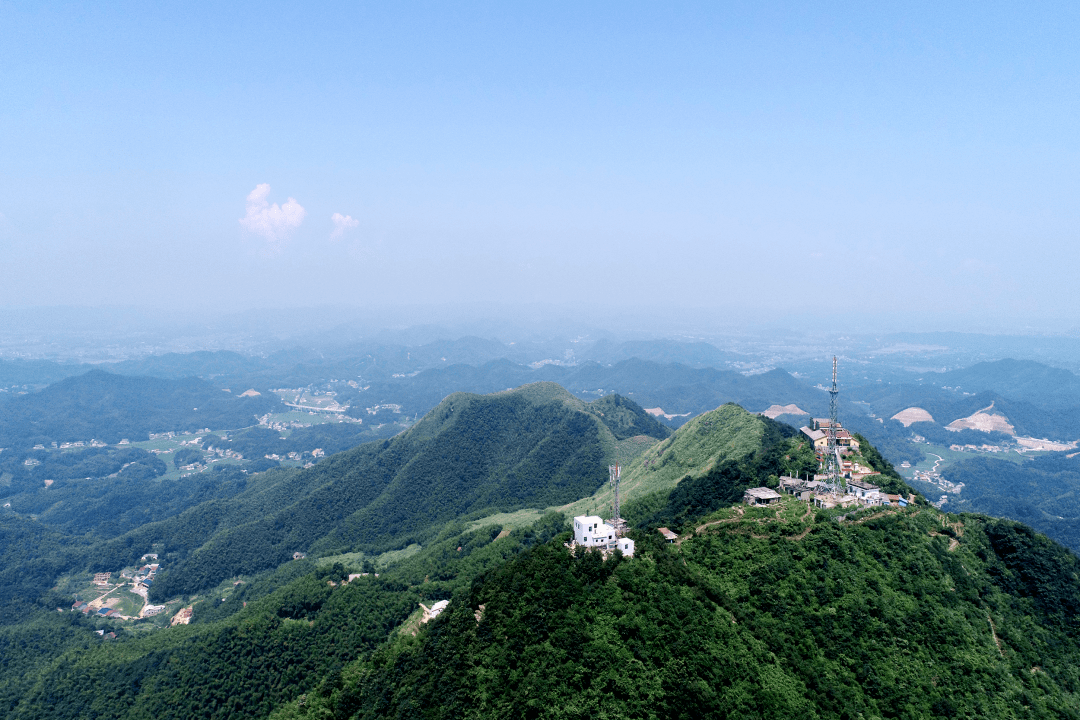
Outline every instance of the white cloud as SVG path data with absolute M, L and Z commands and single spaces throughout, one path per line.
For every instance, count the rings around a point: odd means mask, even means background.
M 289 197 L 287 202 L 280 206 L 276 203 L 271 206 L 266 199 L 271 189 L 269 184 L 264 183 L 258 185 L 247 197 L 246 216 L 238 221 L 244 229 L 267 240 L 270 244 L 276 246 L 283 242 L 303 221 L 307 212 L 294 198 Z
M 334 213 L 331 218 L 334 225 L 334 229 L 330 235 L 330 239 L 338 239 L 342 237 L 346 230 L 359 226 L 359 221 L 349 216 L 338 213 Z

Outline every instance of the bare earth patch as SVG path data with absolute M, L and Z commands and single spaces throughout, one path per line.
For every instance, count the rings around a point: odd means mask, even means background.
M 809 415 L 809 413 L 803 410 L 794 404 L 790 404 L 782 406 L 774 404 L 760 414 L 773 419 L 783 414 L 798 415 Z
M 894 415 L 891 419 L 899 421 L 906 427 L 917 422 L 934 422 L 934 419 L 928 411 L 918 407 L 910 407 Z
M 965 418 L 958 419 L 948 424 L 945 429 L 957 431 L 965 429 L 973 429 L 988 432 L 996 431 L 1015 436 L 1015 429 L 1004 415 L 989 412 L 994 408 L 994 402 L 990 405 Z
M 1040 439 L 1028 437 L 1017 437 L 1016 441 L 1019 445 L 1027 450 L 1057 452 L 1076 449 L 1078 445 L 1078 441 L 1074 441 L 1070 443 L 1058 442 L 1045 439 Z M 1070 458 L 1074 457 L 1076 453 L 1066 456 Z

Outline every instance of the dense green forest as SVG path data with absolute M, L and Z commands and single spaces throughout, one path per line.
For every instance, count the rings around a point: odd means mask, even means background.
M 557 542 L 545 544 L 478 577 L 470 588 L 455 593 L 448 610 L 416 637 L 400 636 L 368 657 L 362 657 L 276 712 L 273 717 L 566 718 L 595 717 L 644 718 L 1076 717 L 1080 710 L 1079 561 L 1068 551 L 1016 524 L 973 515 L 945 516 L 927 508 L 871 513 L 839 522 L 825 514 L 803 513 L 793 506 L 791 512 L 749 511 L 734 522 L 703 529 L 676 547 L 639 534 L 636 558 L 602 560 L 597 551 L 570 553 Z
M 121 637 L 109 643 L 92 634 L 93 619 L 52 613 L 18 628 L 0 628 L 0 648 L 12 647 L 20 653 L 11 659 L 23 662 L 20 673 L 5 664 L 5 688 L 0 693 L 0 707 L 12 718 L 262 718 L 306 689 L 337 675 L 351 662 L 370 653 L 417 610 L 419 601 L 430 603 L 467 587 L 473 578 L 559 533 L 565 523 L 561 515 L 552 515 L 496 541 L 500 528 L 488 526 L 473 530 L 451 523 L 427 550 L 376 578 L 369 575 L 345 582 L 352 569 L 339 564 L 319 565 L 311 561 L 292 561 L 241 586 L 224 603 L 215 594 L 195 604 L 195 623 L 148 634 L 116 628 Z M 60 653 L 27 646 L 40 635 L 51 636 L 53 643 L 62 643 Z M 33 650 L 51 658 L 46 662 L 34 659 Z
M 234 466 L 220 466 L 211 471 L 172 480 L 148 482 L 146 477 L 127 473 L 129 466 L 114 477 L 63 481 L 9 498 L 13 510 L 21 514 L 34 516 L 39 521 L 66 533 L 78 535 L 91 534 L 99 538 L 113 538 L 148 524 L 176 516 L 188 509 L 209 501 L 234 497 L 246 489 L 249 474 Z

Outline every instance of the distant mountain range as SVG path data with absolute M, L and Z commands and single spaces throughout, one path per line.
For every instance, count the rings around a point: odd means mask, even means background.
M 270 358 L 253 358 L 227 352 L 168 355 L 111 365 L 112 370 L 189 383 L 187 393 L 199 391 L 202 405 L 193 394 L 190 408 L 202 407 L 203 426 L 242 428 L 247 424 L 241 415 L 222 417 L 224 396 L 215 398 L 211 385 L 236 391 L 252 387 L 331 387 L 355 417 L 367 417 L 367 408 L 388 404 L 400 405 L 403 416 L 421 416 L 454 391 L 487 393 L 538 381 L 557 382 L 582 399 L 594 399 L 615 392 L 671 418 L 666 423 L 674 426 L 729 401 L 756 412 L 791 404 L 816 417 L 828 413 L 828 396 L 822 389 L 781 369 L 752 374 L 732 370 L 623 356 L 634 353 L 667 359 L 675 356 L 704 362 L 727 362 L 733 356 L 703 343 L 592 343 L 573 365 L 545 364 L 534 367 L 507 358 L 507 346 L 474 337 L 453 341 L 441 341 L 417 348 L 385 347 L 377 354 L 312 364 L 309 359 L 294 365 L 286 352 Z M 1015 434 L 1069 442 L 1080 438 L 1080 376 L 1030 361 L 1001 360 L 946 373 L 911 375 L 899 382 L 845 385 L 841 376 L 841 419 L 873 435 L 885 445 L 911 435 L 900 423 L 887 431 L 872 425 L 877 418 L 884 423 L 905 410 L 922 409 L 941 428 L 991 405 L 1007 420 Z M 168 384 L 144 392 L 117 395 L 110 410 L 102 404 L 95 413 L 118 418 L 135 403 L 144 415 L 157 413 L 165 424 L 201 424 L 198 420 L 177 415 L 197 411 L 156 409 L 155 402 L 173 402 Z M 66 396 L 71 403 L 83 384 L 102 383 L 102 373 L 73 385 L 58 385 L 42 395 L 8 395 L 6 406 L 20 419 L 14 425 L 38 425 L 34 408 Z M 62 419 L 67 411 L 59 405 L 49 410 L 50 417 Z M 399 373 L 394 369 L 419 366 L 429 368 Z M 579 361 L 590 354 L 604 361 Z M 795 416 L 785 419 L 799 424 L 806 419 Z M 72 431 L 82 439 L 88 427 Z M 188 402 L 177 394 L 178 409 Z M 196 375 L 205 381 L 200 385 L 189 378 Z M 156 418 L 153 426 L 165 428 Z

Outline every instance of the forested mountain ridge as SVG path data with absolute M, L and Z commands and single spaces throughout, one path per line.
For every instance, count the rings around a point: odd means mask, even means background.
M 692 419 L 666 439 L 646 449 L 623 469 L 620 487 L 623 515 L 628 522 L 639 525 L 676 524 L 740 500 L 745 489 L 755 486 L 777 487 L 780 475 L 801 477 L 818 472 L 818 461 L 806 438 L 792 427 L 729 403 Z M 890 463 L 862 436 L 858 436 L 865 449 L 855 459 L 881 473 L 873 479 L 885 492 L 907 494 L 913 492 Z M 605 483 L 591 496 L 559 508 L 569 514 L 590 513 L 612 506 L 613 488 Z
M 370 443 L 328 458 L 300 473 L 295 481 L 310 491 L 266 516 L 216 533 L 202 546 L 166 571 L 152 591 L 155 598 L 193 592 L 233 575 L 263 571 L 283 563 L 297 551 L 329 554 L 354 551 L 379 552 L 426 540 L 442 524 L 461 515 L 483 511 L 494 512 L 559 505 L 590 494 L 607 479 L 606 463 L 613 457 L 619 442 L 609 423 L 621 433 L 643 429 L 664 437 L 668 432 L 629 400 L 604 399 L 594 408 L 552 383 L 537 383 L 487 396 L 453 393 L 407 432 L 381 443 Z
M 949 507 L 959 511 L 976 512 L 1011 518 L 1025 523 L 1075 551 L 1080 553 L 1080 455 L 1072 451 L 1045 455 L 1018 463 L 987 457 L 978 457 L 953 464 L 942 475 L 952 483 L 963 483 L 963 491 L 950 496 Z
M 938 382 L 965 391 L 981 392 L 989 391 L 1014 400 L 1027 402 L 1055 409 L 1074 408 L 1080 406 L 1080 377 L 1068 370 L 1050 366 L 1031 360 L 1004 359 L 999 361 L 978 363 L 969 367 L 938 374 L 929 374 L 923 377 L 924 382 Z
M 167 379 L 116 375 L 99 370 L 93 370 L 84 374 L 59 381 L 36 393 L 9 397 L 0 402 L 0 446 L 29 448 L 38 443 L 98 440 L 113 445 L 122 439 L 145 440 L 150 432 L 196 430 L 206 427 L 247 427 L 278 403 L 277 398 L 268 394 L 245 398 L 224 391 L 199 378 Z
M 650 447 L 623 469 L 620 490 L 623 503 L 640 502 L 647 497 L 664 495 L 684 478 L 702 475 L 722 460 L 730 457 L 742 458 L 760 449 L 768 419 L 748 412 L 737 405 L 727 404 L 690 420 L 663 441 Z M 563 508 L 567 513 L 590 512 L 597 507 L 610 507 L 613 500 L 613 489 L 605 484 L 592 496 L 578 501 Z

